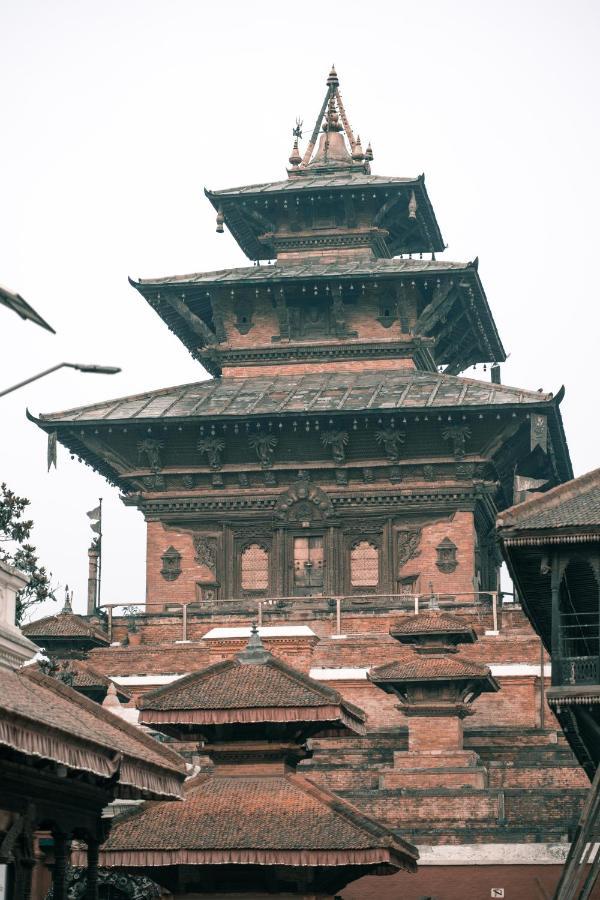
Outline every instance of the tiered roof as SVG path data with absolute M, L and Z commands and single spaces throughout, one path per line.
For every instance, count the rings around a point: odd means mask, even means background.
M 186 784 L 183 804 L 162 803 L 146 806 L 123 820 L 116 820 L 111 833 L 101 852 L 101 865 L 106 866 L 149 867 L 186 865 L 203 866 L 232 864 L 243 865 L 308 867 L 377 866 L 393 871 L 399 868 L 415 870 L 416 849 L 345 801 L 300 775 L 289 772 L 275 775 L 200 775 Z
M 247 878 L 245 890 L 251 890 L 257 875 L 255 867 L 297 867 L 305 890 L 333 877 L 336 889 L 370 871 L 382 874 L 400 869 L 416 869 L 417 850 L 343 800 L 293 771 L 294 756 L 309 733 L 336 726 L 362 732 L 365 714 L 343 700 L 337 692 L 313 680 L 273 657 L 264 647 L 254 628 L 248 646 L 233 659 L 220 663 L 140 698 L 141 721 L 159 728 L 170 722 L 185 728 L 195 722 L 212 741 L 207 748 L 217 764 L 213 772 L 199 775 L 186 785 L 184 802 L 174 812 L 164 803 L 142 807 L 132 815 L 116 822 L 100 856 L 102 866 L 171 868 L 175 866 L 203 866 L 195 880 L 206 885 L 211 866 L 220 866 L 214 890 L 226 891 L 229 878 Z M 228 874 L 225 865 L 254 867 L 251 875 Z M 293 872 L 278 876 L 293 882 Z

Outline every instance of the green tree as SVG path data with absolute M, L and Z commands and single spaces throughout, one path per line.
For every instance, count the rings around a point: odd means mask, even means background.
M 17 623 L 21 622 L 25 614 L 34 606 L 46 600 L 57 600 L 51 585 L 51 574 L 39 563 L 35 547 L 28 542 L 33 528 L 33 521 L 24 518 L 25 512 L 30 504 L 29 500 L 17 495 L 3 482 L 0 486 L 0 560 L 17 568 L 29 576 L 29 584 L 17 594 Z

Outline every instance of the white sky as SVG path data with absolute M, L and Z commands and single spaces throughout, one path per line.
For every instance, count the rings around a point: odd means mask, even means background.
M 599 159 L 600 5 L 592 0 L 503 0 L 346 1 L 326 4 L 175 0 L 4 0 L 0 7 L 1 110 L 0 171 L 0 282 L 23 295 L 57 330 L 56 337 L 0 308 L 1 384 L 6 386 L 61 360 L 121 365 L 122 375 L 101 377 L 64 370 L 1 400 L 0 477 L 31 500 L 35 544 L 58 584 L 75 587 L 75 609 L 85 610 L 89 529 L 85 512 L 104 497 L 105 519 L 103 599 L 107 602 L 144 602 L 145 528 L 140 514 L 121 505 L 116 491 L 59 447 L 58 470 L 46 474 L 46 436 L 24 418 L 26 406 L 36 414 L 203 378 L 206 374 L 127 281 L 127 276 L 171 275 L 248 264 L 229 234 L 215 235 L 215 215 L 202 190 L 284 178 L 294 120 L 301 115 L 309 133 L 320 105 L 330 64 L 335 61 L 350 121 L 363 140 L 374 143 L 374 173 L 403 176 L 426 173 L 428 191 L 449 248 L 443 258 L 466 260 L 479 256 L 481 276 L 510 360 L 503 367 L 504 383 L 556 391 L 563 382 L 568 390 L 562 407 L 576 475 L 598 466 L 597 357 L 599 320 L 596 263 L 600 188 Z

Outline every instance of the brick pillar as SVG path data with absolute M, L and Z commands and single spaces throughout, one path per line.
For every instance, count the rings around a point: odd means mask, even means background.
M 408 721 L 409 737 L 409 751 L 458 750 L 463 750 L 463 723 L 461 717 L 449 715 L 450 716 L 411 716 Z

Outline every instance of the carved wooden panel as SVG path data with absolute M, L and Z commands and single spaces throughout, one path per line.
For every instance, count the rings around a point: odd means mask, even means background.
M 258 543 L 254 543 L 247 546 L 243 551 L 241 555 L 241 587 L 243 591 L 266 591 L 269 586 L 269 555 L 267 550 Z

